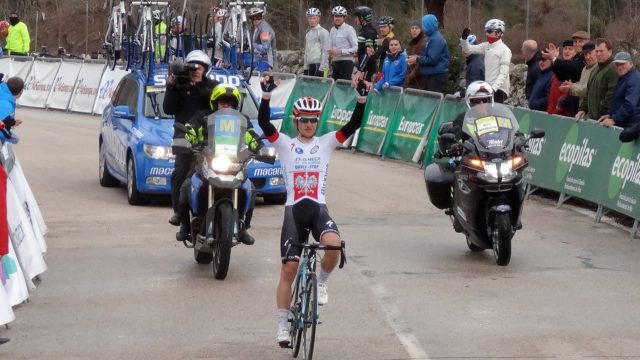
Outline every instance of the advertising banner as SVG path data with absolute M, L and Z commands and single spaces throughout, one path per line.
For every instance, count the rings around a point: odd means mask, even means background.
M 0 65 L 1 73 L 4 73 L 5 77 L 4 80 L 10 77 L 18 76 L 25 81 L 31 69 L 33 62 L 34 57 L 26 56 L 13 56 L 9 57 L 0 57 Z
M 29 296 L 29 291 L 24 273 L 19 263 L 15 249 L 11 240 L 9 242 L 9 253 L 5 255 L 0 259 L 2 272 L 2 282 L 4 285 L 4 289 L 8 296 L 8 301 L 11 306 L 15 306 L 20 304 L 27 300 Z
M 322 78 L 306 76 L 299 76 L 288 99 L 284 110 L 285 114 L 280 131 L 290 136 L 297 136 L 297 130 L 294 125 L 292 111 L 294 102 L 301 97 L 313 97 L 324 103 L 329 91 L 334 84 L 334 80 L 329 78 Z
M 25 213 L 33 229 L 33 233 L 36 239 L 42 253 L 46 252 L 47 248 L 44 236 L 47 230 L 40 210 L 18 160 L 16 159 L 14 166 L 8 175 L 14 187 L 16 194 L 21 206 Z
M 93 107 L 93 113 L 101 115 L 105 107 L 110 101 L 117 86 L 120 81 L 129 71 L 117 68 L 113 70 L 109 69 L 105 70 L 100 82 L 97 95 Z
M 317 135 L 322 135 L 332 131 L 337 131 L 349 121 L 355 107 L 357 94 L 351 85 L 351 82 L 346 80 L 340 80 L 336 81 L 329 94 L 323 110 L 317 130 Z
M 380 155 L 382 146 L 397 106 L 402 96 L 402 88 L 393 86 L 386 89 L 378 93 L 374 92 L 369 93 L 365 109 L 365 113 L 356 146 L 357 150 L 373 154 Z
M 451 95 L 447 95 L 443 100 L 434 119 L 431 124 L 427 138 L 427 142 L 425 147 L 422 162 L 426 166 L 434 162 L 433 155 L 437 152 L 438 146 L 438 129 L 440 125 L 445 122 L 452 121 L 460 113 L 466 112 L 467 108 L 466 104 L 455 96 Z
M 100 82 L 106 63 L 102 61 L 85 61 L 79 73 L 72 98 L 70 103 L 69 110 L 77 112 L 90 113 L 93 111 L 94 103 L 98 93 Z
M 393 117 L 382 151 L 383 156 L 406 161 L 413 161 L 417 151 L 421 150 L 430 124 L 439 106 L 442 99 L 441 94 L 412 89 L 408 89 L 402 97 Z
M 25 80 L 24 89 L 23 93 L 17 102 L 19 105 L 33 107 L 44 108 L 52 88 L 61 63 L 60 59 L 51 59 L 37 58 L 33 63 L 31 70 Z
M 295 74 L 281 73 L 273 73 L 273 76 L 276 81 L 280 79 L 280 83 L 276 89 L 272 93 L 270 104 L 273 107 L 285 107 L 290 95 L 292 92 L 296 82 L 296 78 Z M 249 86 L 258 99 L 260 99 L 262 95 L 262 91 L 260 83 L 261 76 L 255 75 L 250 78 L 250 82 Z
M 82 66 L 82 60 L 75 60 L 63 60 L 53 83 L 51 91 L 46 105 L 48 108 L 66 110 L 68 107 L 79 72 Z

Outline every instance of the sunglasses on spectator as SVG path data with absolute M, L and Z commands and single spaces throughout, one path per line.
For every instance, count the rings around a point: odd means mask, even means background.
M 305 117 L 302 117 L 298 118 L 298 121 L 303 124 L 304 124 L 308 123 L 315 124 L 320 120 L 316 117 L 313 117 L 309 118 Z

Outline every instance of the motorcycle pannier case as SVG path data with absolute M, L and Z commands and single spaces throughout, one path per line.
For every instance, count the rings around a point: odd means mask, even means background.
M 454 180 L 454 172 L 448 164 L 436 163 L 432 163 L 425 168 L 425 181 L 428 195 L 432 204 L 439 209 L 447 209 L 451 207 L 451 190 Z

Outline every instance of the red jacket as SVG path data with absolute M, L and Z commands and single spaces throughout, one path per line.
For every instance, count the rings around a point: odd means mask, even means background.
M 550 114 L 553 114 L 565 116 L 572 116 L 570 107 L 567 103 L 569 99 L 569 92 L 565 93 L 561 92 L 559 86 L 560 82 L 554 73 L 552 76 L 547 108 L 547 112 Z

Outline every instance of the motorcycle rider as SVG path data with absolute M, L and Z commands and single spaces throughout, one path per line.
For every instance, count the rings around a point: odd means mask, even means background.
M 251 127 L 251 123 L 245 115 L 239 112 L 242 103 L 242 96 L 239 90 L 234 86 L 230 84 L 219 84 L 212 90 L 210 98 L 210 108 L 215 112 L 222 109 L 233 109 L 238 111 L 237 115 L 245 117 L 249 128 L 245 136 L 245 140 L 252 150 L 257 150 L 259 143 L 254 140 L 257 136 Z M 256 241 L 248 232 L 253 212 L 255 200 L 255 193 L 251 181 L 246 178 L 242 186 L 243 190 L 239 203 L 239 213 L 243 215 L 239 236 L 239 241 L 247 245 L 251 245 Z M 180 188 L 178 211 L 178 216 L 180 220 L 180 231 L 185 231 L 178 240 L 184 240 L 189 238 L 189 208 L 188 199 L 191 188 L 191 176 L 194 171 L 192 167 L 190 171 Z M 207 116 L 209 112 L 197 112 L 187 125 L 189 132 L 185 135 L 185 139 L 191 143 L 196 144 L 205 140 L 207 125 Z
M 332 151 L 351 136 L 360 127 L 363 118 L 367 92 L 364 82 L 359 83 L 357 89 L 359 94 L 355 108 L 349 122 L 340 129 L 320 136 L 315 136 L 322 109 L 320 101 L 311 97 L 300 98 L 293 103 L 293 121 L 297 129 L 297 135 L 294 139 L 277 131 L 274 125 L 269 122 L 271 92 L 277 87 L 269 73 L 260 81 L 263 92 L 258 117 L 259 124 L 268 140 L 274 145 L 280 157 L 287 188 L 287 198 L 283 226 L 281 234 L 281 270 L 279 283 L 277 287 L 277 341 L 281 347 L 288 347 L 291 341 L 288 322 L 291 293 L 291 286 L 297 270 L 301 249 L 289 245 L 298 243 L 306 228 L 310 229 L 313 236 L 323 244 L 340 246 L 341 241 L 337 226 L 330 216 L 325 201 L 325 196 L 328 167 Z M 339 251 L 325 251 L 318 278 L 318 304 L 322 305 L 328 302 L 327 279 L 339 260 Z
M 174 121 L 186 125 L 199 111 L 203 115 L 211 114 L 210 98 L 212 90 L 220 83 L 205 76 L 211 67 L 210 57 L 201 50 L 194 50 L 188 54 L 185 60 L 187 64 L 194 64 L 198 65 L 197 69 L 189 71 L 187 80 L 179 81 L 178 74 L 171 73 L 167 78 L 166 91 L 163 103 L 164 113 L 176 116 Z M 185 133 L 178 131 L 174 131 L 172 151 L 175 156 L 175 169 L 171 176 L 171 197 L 174 213 L 169 222 L 176 226 L 180 225 L 180 229 L 175 236 L 178 241 L 182 241 L 188 238 L 188 227 L 181 223 L 178 211 L 180 187 L 189 173 L 194 157 L 190 145 L 185 138 Z
M 465 95 L 465 102 L 468 109 L 481 104 L 494 104 L 494 92 L 492 87 L 487 82 L 478 80 L 471 83 L 467 88 Z M 462 129 L 464 118 L 466 111 L 457 115 L 451 123 L 451 132 L 455 135 L 457 140 L 464 140 Z

